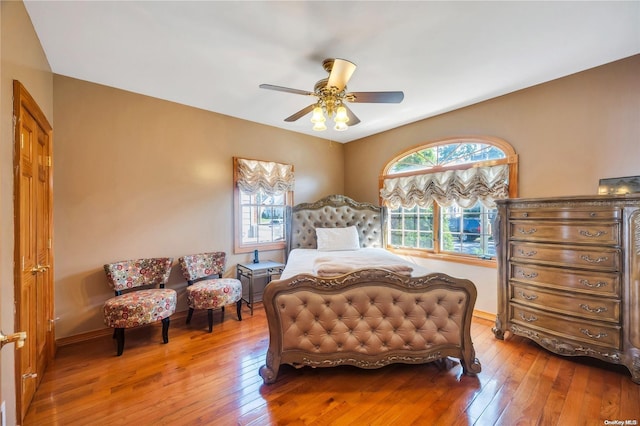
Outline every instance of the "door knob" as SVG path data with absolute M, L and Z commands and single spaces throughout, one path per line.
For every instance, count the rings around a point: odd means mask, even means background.
M 8 335 L 4 335 L 0 330 L 0 348 L 9 343 L 16 343 L 16 347 L 19 348 L 23 347 L 27 336 L 26 332 L 19 332 Z
M 30 272 L 33 274 L 35 274 L 39 272 L 45 272 L 51 267 L 48 265 L 43 265 L 37 264 L 37 265 L 31 268 Z

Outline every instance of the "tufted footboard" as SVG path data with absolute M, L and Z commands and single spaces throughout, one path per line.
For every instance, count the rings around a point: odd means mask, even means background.
M 259 371 L 266 384 L 275 382 L 281 363 L 296 366 L 326 367 L 342 365 L 351 365 L 368 369 L 379 368 L 392 363 L 420 364 L 450 357 L 459 358 L 465 374 L 474 375 L 480 372 L 481 366 L 476 358 L 470 335 L 470 326 L 476 295 L 475 285 L 469 280 L 457 279 L 441 273 L 411 278 L 380 269 L 365 269 L 326 279 L 304 274 L 269 283 L 265 288 L 263 301 L 268 321 L 270 340 L 265 364 Z

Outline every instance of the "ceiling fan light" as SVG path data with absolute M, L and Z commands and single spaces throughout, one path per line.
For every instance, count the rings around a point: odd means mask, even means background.
M 315 123 L 312 129 L 315 131 L 323 131 L 327 129 L 327 128 L 323 121 L 320 121 Z
M 334 130 L 339 131 L 344 131 L 348 129 L 348 125 L 344 122 L 340 121 L 337 121 L 335 124 Z
M 346 109 L 344 106 L 339 106 L 336 111 L 336 115 L 334 119 L 334 122 L 339 123 L 347 123 L 349 120 Z
M 321 107 L 315 107 L 313 110 L 313 114 L 311 120 L 312 123 L 323 123 L 326 119 L 323 113 L 323 111 Z M 315 125 L 314 128 L 315 130 Z M 326 125 L 325 128 L 326 130 Z

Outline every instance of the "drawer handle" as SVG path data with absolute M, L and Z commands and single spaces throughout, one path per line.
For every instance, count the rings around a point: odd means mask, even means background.
M 582 255 L 580 258 L 585 261 L 589 263 L 600 263 L 608 260 L 609 258 L 606 256 L 599 257 L 596 259 L 591 258 L 590 255 Z
M 586 311 L 590 312 L 591 313 L 601 313 L 607 311 L 607 309 L 606 307 L 602 307 L 592 308 L 588 305 L 584 304 L 580 304 L 579 306 Z
M 522 270 L 518 270 L 517 273 L 518 274 L 525 278 L 530 278 L 528 279 L 535 278 L 539 275 L 535 272 L 527 273 Z
M 581 230 L 579 231 L 580 235 L 587 237 L 596 238 L 601 236 L 607 234 L 607 231 L 600 230 L 593 233 L 588 230 Z
M 518 249 L 518 252 L 520 255 L 529 257 L 533 256 L 537 254 L 537 251 L 533 250 L 526 252 L 522 249 Z
M 519 315 L 521 319 L 527 322 L 533 322 L 537 321 L 537 317 L 533 315 L 527 318 L 521 311 L 519 314 Z
M 523 228 L 518 228 L 518 232 L 519 232 L 522 234 L 528 235 L 533 234 L 538 231 L 537 230 L 536 228 L 531 228 L 527 230 L 526 230 Z
M 607 337 L 607 333 L 602 333 L 602 332 L 595 335 L 591 333 L 588 329 L 580 329 L 581 332 L 587 336 L 594 339 L 600 339 L 604 337 Z
M 584 279 L 580 279 L 579 282 L 580 283 L 588 287 L 593 288 L 599 288 L 605 286 L 609 284 L 607 282 L 599 281 L 593 284 L 588 281 L 590 280 Z
M 520 290 L 518 290 L 518 294 L 523 298 L 527 300 L 534 300 L 538 298 L 538 296 L 534 294 L 535 295 L 528 295 L 522 291 Z

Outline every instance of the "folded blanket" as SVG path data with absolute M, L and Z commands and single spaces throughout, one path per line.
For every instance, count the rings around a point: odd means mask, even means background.
M 359 269 L 368 268 L 383 269 L 403 275 L 410 276 L 414 268 L 404 260 L 400 258 L 395 259 L 392 255 L 386 255 L 380 256 L 375 254 L 369 253 L 364 256 L 356 254 L 343 254 L 331 256 L 324 256 L 316 258 L 314 264 L 314 274 L 320 277 L 335 276 L 351 272 Z

